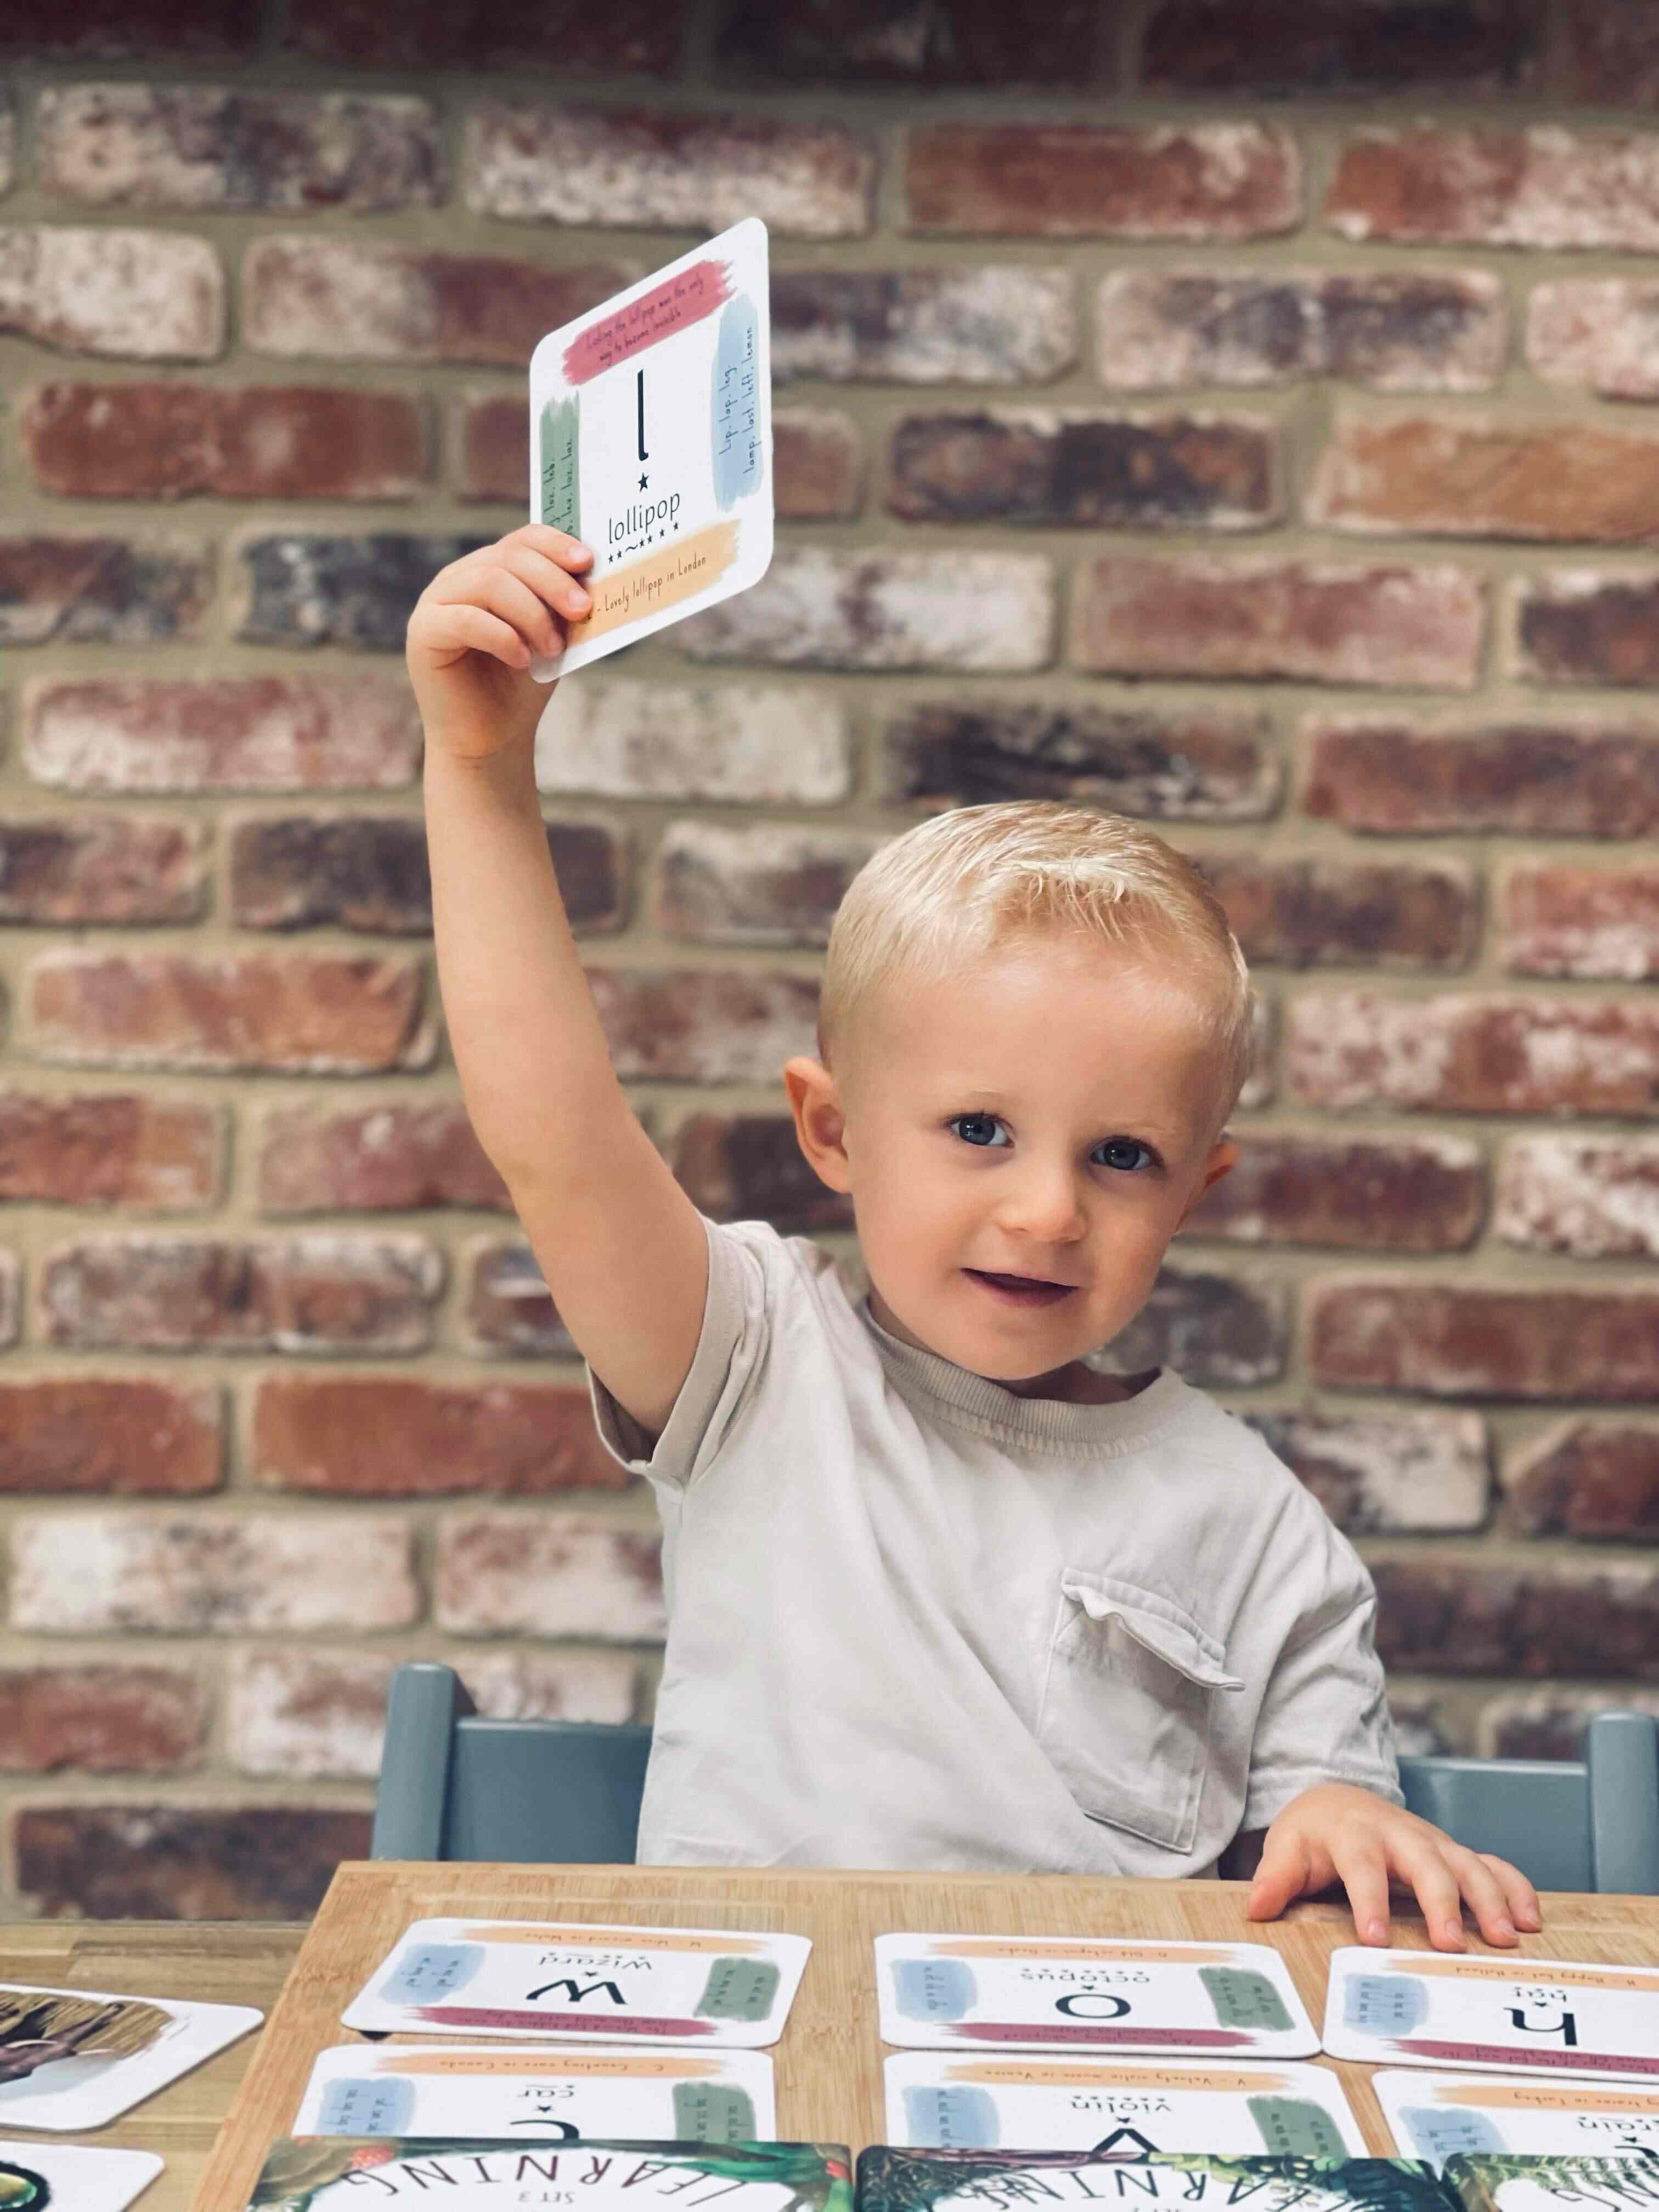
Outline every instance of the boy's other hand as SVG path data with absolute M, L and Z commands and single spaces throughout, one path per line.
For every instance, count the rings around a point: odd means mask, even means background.
M 1516 1943 L 1518 1929 L 1534 1933 L 1542 1926 L 1537 1893 L 1526 1877 L 1505 1860 L 1462 1847 L 1431 1824 L 1361 1788 L 1325 1784 L 1302 1793 L 1268 1826 L 1248 1902 L 1248 1916 L 1254 1920 L 1274 1919 L 1292 1899 L 1340 1882 L 1346 1889 L 1361 1942 L 1382 1946 L 1388 1942 L 1390 1884 L 1415 1895 L 1436 1949 L 1460 1951 L 1468 1948 L 1462 1912 L 1467 1905 L 1486 1942 L 1505 1948 Z
M 463 760 L 482 760 L 532 734 L 554 685 L 534 679 L 528 672 L 532 660 L 556 659 L 564 653 L 568 624 L 588 614 L 592 601 L 574 572 L 589 568 L 594 556 L 586 545 L 550 526 L 531 523 L 446 567 L 429 582 L 411 614 L 406 634 L 406 661 L 429 744 Z

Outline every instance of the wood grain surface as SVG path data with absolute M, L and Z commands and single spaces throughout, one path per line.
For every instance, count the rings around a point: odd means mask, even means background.
M 1245 1885 L 1215 1881 L 1139 1881 L 1060 1877 L 387 1863 L 349 1863 L 339 1869 L 244 2080 L 192 2212 L 243 2212 L 269 2142 L 288 2131 L 317 2052 L 333 2043 L 361 2040 L 340 2027 L 340 2014 L 414 1920 L 456 1917 L 558 1920 L 805 1933 L 815 1946 L 785 2033 L 775 2051 L 780 2138 L 844 2143 L 854 2151 L 883 2137 L 882 2082 L 872 1948 L 875 1935 L 908 1930 L 1044 1936 L 1084 1935 L 1266 1941 L 1283 1954 L 1316 2026 L 1322 2017 L 1328 1957 L 1354 1937 L 1347 1908 L 1330 1902 L 1298 1905 L 1281 1922 L 1260 1926 L 1244 1920 Z M 1520 1956 L 1659 1965 L 1659 1899 L 1553 1894 L 1545 1899 L 1546 1932 L 1522 1939 Z M 1379 2152 L 1389 2148 L 1364 2066 L 1321 2059 L 1340 2076 L 1370 2144 Z M 1427 1948 L 1420 1919 L 1407 1914 L 1395 1920 L 1395 1947 Z

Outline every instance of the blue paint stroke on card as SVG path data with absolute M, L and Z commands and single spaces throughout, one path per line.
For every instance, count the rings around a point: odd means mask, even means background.
M 1401 2119 L 1418 2154 L 1437 2166 L 1455 2154 L 1502 2154 L 1509 2148 L 1500 2131 L 1487 2115 L 1475 2111 L 1428 2107 L 1404 2107 Z
M 903 2092 L 907 2140 L 916 2147 L 955 2149 L 991 2149 L 1000 2146 L 999 2111 L 992 2094 L 981 2088 L 927 2085 L 906 2087 Z
M 1410 2034 L 1427 2019 L 1430 1994 L 1422 1980 L 1403 1974 L 1352 1975 L 1346 1983 L 1344 2002 L 1344 2025 L 1350 2029 L 1370 2035 L 1395 2037 Z
M 935 2021 L 956 2021 L 963 2018 L 976 2002 L 976 1982 L 970 1968 L 960 1961 L 938 1959 L 900 1959 L 892 1961 L 896 2004 L 902 2018 Z
M 416 1946 L 405 1953 L 379 1993 L 383 2002 L 416 2006 L 449 1997 L 467 1987 L 483 1965 L 486 1952 L 482 1945 L 433 1943 Z
M 757 489 L 762 481 L 763 459 L 758 367 L 759 331 L 755 307 L 746 295 L 738 292 L 725 305 L 718 328 L 712 378 L 711 450 L 716 500 L 721 510 L 731 508 L 738 499 Z
M 316 2130 L 320 2134 L 400 2137 L 410 2133 L 416 2098 L 416 2084 L 406 2077 L 338 2077 L 328 2082 L 325 2088 Z

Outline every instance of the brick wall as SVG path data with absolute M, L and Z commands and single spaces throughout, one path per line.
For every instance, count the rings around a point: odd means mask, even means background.
M 1238 1170 L 1180 1248 L 1127 1355 L 1172 1362 L 1261 1424 L 1373 1560 L 1396 1701 L 1416 1742 L 1559 1750 L 1586 1705 L 1659 1688 L 1659 24 L 1620 0 L 1058 0 L 1043 12 L 966 0 L 640 0 L 465 9 L 447 0 L 66 0 L 0 22 L 1 953 L 10 1048 L 0 1099 L 0 1520 L 11 1571 L 0 1657 L 1 1911 L 260 1914 L 307 1910 L 337 1855 L 363 1849 L 386 1675 L 402 1655 L 453 1657 L 487 1710 L 619 1717 L 647 1709 L 662 1613 L 649 1511 L 599 1454 L 560 1328 L 458 1105 L 431 976 L 416 723 L 397 656 L 408 605 L 433 568 L 522 513 L 523 362 L 543 330 L 745 213 L 773 228 L 781 550 L 764 586 L 566 688 L 541 749 L 550 838 L 623 1073 L 699 1202 L 845 1240 L 845 1220 L 793 1155 L 775 1071 L 809 1036 L 818 949 L 842 886 L 879 837 L 931 806 L 1031 793 L 1094 799 L 1154 821 L 1212 874 L 1260 976 L 1263 1038 Z

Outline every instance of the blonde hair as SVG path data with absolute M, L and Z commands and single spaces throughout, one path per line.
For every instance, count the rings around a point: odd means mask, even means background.
M 818 1023 L 820 1054 L 826 1063 L 871 993 L 897 975 L 932 981 L 1000 945 L 1050 930 L 1073 930 L 1114 946 L 1177 959 L 1194 993 L 1219 1060 L 1218 1129 L 1231 1114 L 1249 1068 L 1251 1017 L 1249 972 L 1221 903 L 1194 865 L 1151 831 L 1117 815 L 1063 802 L 1023 801 L 965 807 L 931 817 L 879 849 L 854 878 L 838 908 L 829 940 Z

